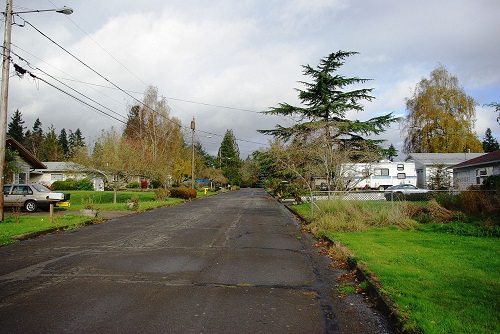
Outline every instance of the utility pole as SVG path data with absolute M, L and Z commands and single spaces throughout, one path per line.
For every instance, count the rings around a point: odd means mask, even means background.
M 9 80 L 10 58 L 11 37 L 12 25 L 12 15 L 15 14 L 53 11 L 61 14 L 69 15 L 73 13 L 73 9 L 66 7 L 43 10 L 30 10 L 13 13 L 13 0 L 6 0 L 5 23 L 3 50 L 1 86 L 0 90 L 1 94 L 0 103 L 0 188 L 3 193 L 4 182 L 6 142 L 7 132 L 7 121 L 8 99 Z M 0 222 L 4 220 L 4 200 L 3 195 L 0 198 Z
M 2 196 L 0 196 L 0 221 L 4 221 L 4 201 L 3 194 L 5 165 L 7 116 L 8 95 L 10 60 L 11 33 L 12 25 L 12 0 L 6 0 L 5 21 L 5 25 L 3 49 L 2 74 L 1 83 L 0 117 L 0 188 L 2 192 Z
M 191 182 L 191 189 L 194 189 L 195 178 L 194 173 L 195 153 L 194 155 L 194 143 L 195 125 L 195 121 L 194 116 L 192 122 L 191 120 L 192 139 L 192 155 Z

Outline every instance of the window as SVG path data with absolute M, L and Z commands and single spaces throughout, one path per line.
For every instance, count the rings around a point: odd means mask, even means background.
M 398 173 L 397 175 L 397 179 L 406 179 L 406 173 Z
M 10 191 L 11 187 L 12 186 L 4 186 L 4 190 L 2 191 L 4 191 L 4 195 L 8 195 Z
M 31 194 L 33 193 L 29 186 L 14 186 L 12 192 L 12 194 L 19 195 L 24 195 Z
M 403 171 L 404 169 L 404 165 L 402 164 L 398 164 L 397 167 L 398 172 L 399 171 Z
M 20 173 L 19 176 L 19 183 L 23 184 L 27 182 L 29 178 L 27 173 Z
M 375 169 L 374 171 L 374 175 L 377 176 L 389 176 L 389 169 L 387 168 L 382 168 L 378 169 Z
M 487 174 L 487 173 L 486 169 L 482 168 L 484 169 L 476 169 L 476 176 L 486 176 Z

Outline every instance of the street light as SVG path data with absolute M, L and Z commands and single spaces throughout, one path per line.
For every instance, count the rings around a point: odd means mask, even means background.
M 13 0 L 6 0 L 5 21 L 5 25 L 3 49 L 2 74 L 0 92 L 1 90 L 0 109 L 0 189 L 3 193 L 4 181 L 5 158 L 6 144 L 7 110 L 8 102 L 9 71 L 10 67 L 10 53 L 11 41 L 12 19 L 13 14 L 44 12 L 52 11 L 68 15 L 73 14 L 73 9 L 66 7 L 42 10 L 35 10 L 15 12 L 12 12 Z M 4 201 L 3 194 L 0 198 L 0 221 L 4 221 Z

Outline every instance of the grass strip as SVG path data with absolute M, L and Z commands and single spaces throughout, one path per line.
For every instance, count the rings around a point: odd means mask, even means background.
M 3 245 L 13 243 L 17 241 L 17 237 L 30 234 L 47 232 L 57 230 L 64 230 L 76 228 L 83 226 L 89 222 L 89 217 L 85 217 L 83 216 L 70 214 L 66 215 L 55 215 L 52 224 L 50 221 L 48 212 L 46 216 L 17 216 L 5 217 L 3 222 L 0 223 L 0 245 Z
M 338 240 L 348 247 L 355 255 L 355 260 L 377 276 L 384 294 L 398 306 L 402 316 L 407 319 L 406 329 L 421 330 L 425 333 L 500 333 L 500 323 L 497 318 L 500 313 L 500 281 L 498 277 L 500 270 L 500 244 L 497 238 L 484 238 L 461 236 L 411 230 L 399 230 L 393 226 L 382 228 L 373 228 L 363 232 L 347 233 L 329 233 L 325 235 L 332 240 Z

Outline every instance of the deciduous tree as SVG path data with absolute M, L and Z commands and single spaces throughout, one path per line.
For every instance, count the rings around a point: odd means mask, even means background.
M 137 173 L 148 177 L 165 185 L 173 178 L 175 174 L 184 173 L 187 158 L 184 153 L 185 145 L 181 132 L 182 126 L 180 120 L 169 116 L 170 110 L 165 98 L 158 96 L 158 88 L 151 86 L 146 90 L 142 104 L 133 106 L 130 109 L 127 122 L 123 132 L 123 136 L 127 141 L 128 145 L 135 148 L 133 162 Z
M 467 95 L 460 85 L 457 77 L 450 74 L 444 66 L 440 65 L 432 71 L 429 78 L 424 78 L 417 84 L 412 97 L 406 99 L 407 115 L 404 120 L 403 134 L 405 138 L 403 151 L 407 153 L 411 152 L 418 153 L 457 153 L 466 151 L 481 152 L 482 148 L 481 142 L 476 137 L 474 131 L 476 102 L 471 96 Z

